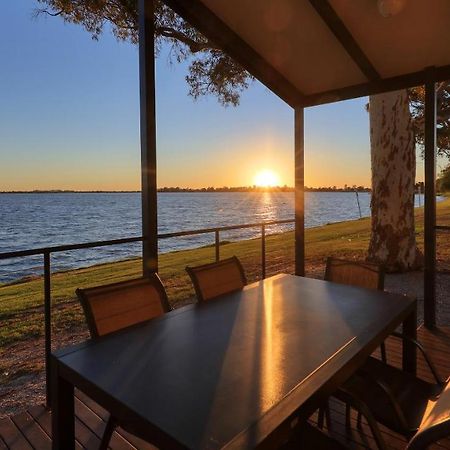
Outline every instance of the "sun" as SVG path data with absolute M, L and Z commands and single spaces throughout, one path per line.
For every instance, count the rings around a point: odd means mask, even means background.
M 258 186 L 259 187 L 269 187 L 278 186 L 279 184 L 279 178 L 277 174 L 273 171 L 272 170 L 264 169 L 256 174 L 254 178 L 254 185 Z

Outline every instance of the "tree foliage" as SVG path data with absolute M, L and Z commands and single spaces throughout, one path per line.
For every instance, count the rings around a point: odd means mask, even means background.
M 205 95 L 214 95 L 223 106 L 238 106 L 241 92 L 246 89 L 254 78 L 231 58 L 220 50 L 216 45 L 205 37 L 175 13 L 161 1 L 156 1 L 155 6 L 155 29 L 156 53 L 159 54 L 163 42 L 170 45 L 170 52 L 171 62 L 189 62 L 188 74 L 185 79 L 189 87 L 189 94 L 195 99 Z M 37 16 L 45 14 L 60 17 L 65 21 L 83 26 L 91 35 L 94 40 L 98 40 L 104 31 L 110 29 L 116 38 L 136 44 L 138 40 L 138 23 L 137 0 L 36 0 L 39 6 L 36 10 Z
M 450 163 L 447 167 L 442 170 L 437 180 L 437 189 L 441 192 L 450 192 Z
M 437 104 L 437 145 L 439 154 L 450 159 L 450 81 L 438 83 L 436 86 Z M 417 144 L 423 149 L 424 145 L 425 105 L 425 88 L 421 86 L 409 90 L 410 108 L 413 121 L 413 127 Z

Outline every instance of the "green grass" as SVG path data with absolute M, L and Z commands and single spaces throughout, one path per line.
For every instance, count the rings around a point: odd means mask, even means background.
M 52 274 L 52 316 L 55 333 L 76 333 L 84 329 L 84 319 L 74 295 L 75 289 L 80 286 L 85 287 L 119 281 L 139 276 L 141 272 L 141 259 L 134 259 L 115 263 L 103 264 L 85 268 Z M 2 323 L 0 330 L 0 350 L 13 343 L 42 336 L 43 332 L 43 282 L 42 277 L 18 283 L 0 285 L 0 319 Z M 332 255 L 355 258 L 364 258 L 368 247 L 370 235 L 370 218 L 332 224 L 306 230 L 306 265 L 309 273 L 320 274 L 326 257 Z M 159 264 L 159 272 L 168 292 L 169 299 L 173 306 L 177 307 L 193 301 L 193 290 L 184 269 L 186 265 L 196 265 L 212 261 L 214 257 L 214 246 L 208 246 L 192 250 L 177 251 L 160 255 Z M 292 231 L 268 236 L 266 243 L 267 276 L 278 272 L 293 272 L 294 262 L 294 237 Z M 250 281 L 256 280 L 260 276 L 261 266 L 261 239 L 254 239 L 245 241 L 224 243 L 221 247 L 221 257 L 237 255 L 243 263 Z M 438 224 L 450 224 L 450 198 L 438 203 Z M 416 213 L 418 245 L 423 246 L 423 208 L 417 208 Z M 450 250 L 447 240 L 443 237 L 438 239 L 440 259 L 450 258 Z

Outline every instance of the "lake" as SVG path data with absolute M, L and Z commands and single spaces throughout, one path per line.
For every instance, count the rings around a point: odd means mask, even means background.
M 53 194 L 38 193 L 34 194 L 0 194 L 0 253 L 4 252 L 50 246 L 121 238 L 141 235 L 141 217 L 140 204 L 141 198 L 139 193 L 57 193 Z M 158 193 L 159 233 L 286 219 L 294 219 L 294 193 Z M 355 192 L 305 192 L 305 227 L 312 227 L 339 221 L 359 219 L 359 211 Z M 52 255 L 52 270 L 63 270 L 133 257 L 140 254 L 141 243 L 65 252 Z M 6 282 L 32 275 L 42 274 L 42 256 L 0 261 L 0 282 Z M 215 241 L 213 234 L 159 240 L 160 253 L 212 244 Z M 226 240 L 248 239 L 259 235 L 260 229 L 249 229 L 221 233 L 221 239 Z M 358 193 L 363 218 L 370 215 L 370 193 Z M 267 228 L 267 234 L 293 229 L 293 225 L 275 225 Z M 416 196 L 416 206 L 423 202 L 423 196 Z

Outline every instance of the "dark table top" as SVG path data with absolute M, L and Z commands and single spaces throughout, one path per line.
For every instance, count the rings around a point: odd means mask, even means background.
M 278 275 L 248 286 L 243 290 L 198 306 L 182 308 L 146 324 L 55 353 L 63 376 L 119 416 L 139 421 L 158 433 L 173 439 L 173 443 L 188 448 L 243 448 L 256 446 L 281 422 L 306 401 L 337 373 L 363 353 L 367 354 L 414 309 L 416 303 L 408 297 L 288 275 Z

